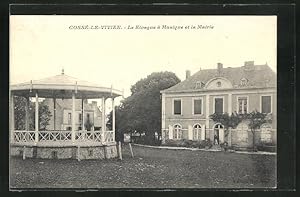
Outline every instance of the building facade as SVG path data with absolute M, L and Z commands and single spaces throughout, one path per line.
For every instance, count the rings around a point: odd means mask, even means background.
M 75 102 L 75 130 L 82 130 L 82 125 L 84 125 L 84 129 L 89 131 L 90 130 L 101 130 L 102 117 L 102 113 L 98 106 L 96 101 L 91 101 L 93 102 L 89 104 L 87 100 L 82 101 L 77 99 Z M 47 128 L 49 130 L 72 130 L 72 99 L 57 99 L 53 102 L 53 99 L 44 99 L 44 104 L 48 105 L 50 111 L 52 115 Z M 56 106 L 55 115 L 54 114 L 54 102 Z M 82 103 L 84 106 L 84 112 L 82 112 Z M 82 114 L 85 114 L 83 119 Z M 55 117 L 55 121 L 54 120 Z M 83 123 L 84 120 L 84 124 Z M 54 123 L 55 122 L 55 126 Z
M 263 65 L 255 65 L 253 61 L 246 61 L 244 66 L 223 68 L 222 64 L 218 63 L 216 69 L 210 69 L 200 70 L 191 76 L 190 71 L 186 71 L 186 79 L 172 87 L 162 91 L 162 129 L 163 143 L 168 139 L 177 140 L 181 139 L 198 140 L 202 140 L 209 139 L 213 141 L 216 135 L 220 143 L 229 142 L 231 146 L 248 147 L 253 145 L 252 135 L 247 122 L 242 122 L 233 130 L 229 134 L 225 134 L 223 125 L 210 119 L 210 115 L 216 113 L 247 113 L 256 110 L 263 113 L 266 113 L 272 116 L 272 124 L 264 124 L 259 131 L 255 132 L 255 143 L 265 142 L 273 144 L 276 144 L 276 116 L 277 112 L 276 81 L 276 74 L 267 64 Z

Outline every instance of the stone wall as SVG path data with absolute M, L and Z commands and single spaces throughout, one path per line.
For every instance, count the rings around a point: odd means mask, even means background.
M 77 158 L 81 159 L 79 160 L 92 159 L 104 159 L 105 157 L 105 147 L 101 146 L 97 146 L 99 147 L 79 147 L 77 151 Z
M 76 154 L 77 152 L 76 158 L 79 158 L 80 160 L 87 159 L 107 159 L 114 158 L 118 156 L 116 145 L 117 144 L 111 144 L 113 145 L 105 146 L 86 147 L 77 147 L 77 149 Z
M 26 147 L 26 145 L 24 149 L 24 146 L 11 146 L 10 148 L 10 152 L 12 156 L 16 156 L 23 157 L 23 153 L 25 152 L 25 158 L 30 158 L 34 157 L 34 147 Z
M 37 147 L 37 153 L 36 158 L 51 159 L 66 159 L 73 158 L 74 153 L 73 152 L 73 147 L 61 147 L 57 148 L 51 147 Z
M 11 156 L 15 156 L 22 157 L 25 150 L 25 158 L 31 158 L 54 159 L 77 159 L 81 160 L 90 159 L 107 159 L 114 158 L 118 156 L 117 147 L 116 143 L 111 143 L 110 145 L 102 146 L 89 146 L 79 147 L 75 146 L 61 147 L 46 147 L 26 146 L 28 147 L 14 145 L 10 147 L 10 150 Z
M 114 158 L 118 156 L 117 149 L 117 145 L 113 145 L 111 146 L 107 146 L 105 147 L 106 151 L 105 150 L 106 154 L 106 158 L 110 159 L 108 158 Z

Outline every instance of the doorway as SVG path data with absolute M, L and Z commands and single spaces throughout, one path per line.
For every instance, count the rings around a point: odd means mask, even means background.
M 214 144 L 218 144 L 219 146 L 219 144 L 224 142 L 224 128 L 222 124 L 219 123 L 215 125 L 214 128 L 214 137 L 213 142 Z

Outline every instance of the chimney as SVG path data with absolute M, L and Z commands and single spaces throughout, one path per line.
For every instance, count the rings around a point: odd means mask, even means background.
M 218 74 L 221 74 L 222 73 L 223 65 L 222 63 L 217 63 L 217 66 Z
M 247 70 L 253 70 L 254 68 L 254 61 L 245 61 L 244 64 L 244 69 Z
M 188 79 L 191 75 L 191 71 L 190 70 L 186 70 L 186 79 Z

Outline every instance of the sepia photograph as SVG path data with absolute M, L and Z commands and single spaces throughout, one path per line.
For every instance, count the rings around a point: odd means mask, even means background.
M 33 189 L 144 189 L 175 189 L 179 188 L 202 189 L 277 189 L 277 16 L 273 15 L 74 15 L 9 15 L 9 22 L 9 132 L 9 187 L 11 191 Z

